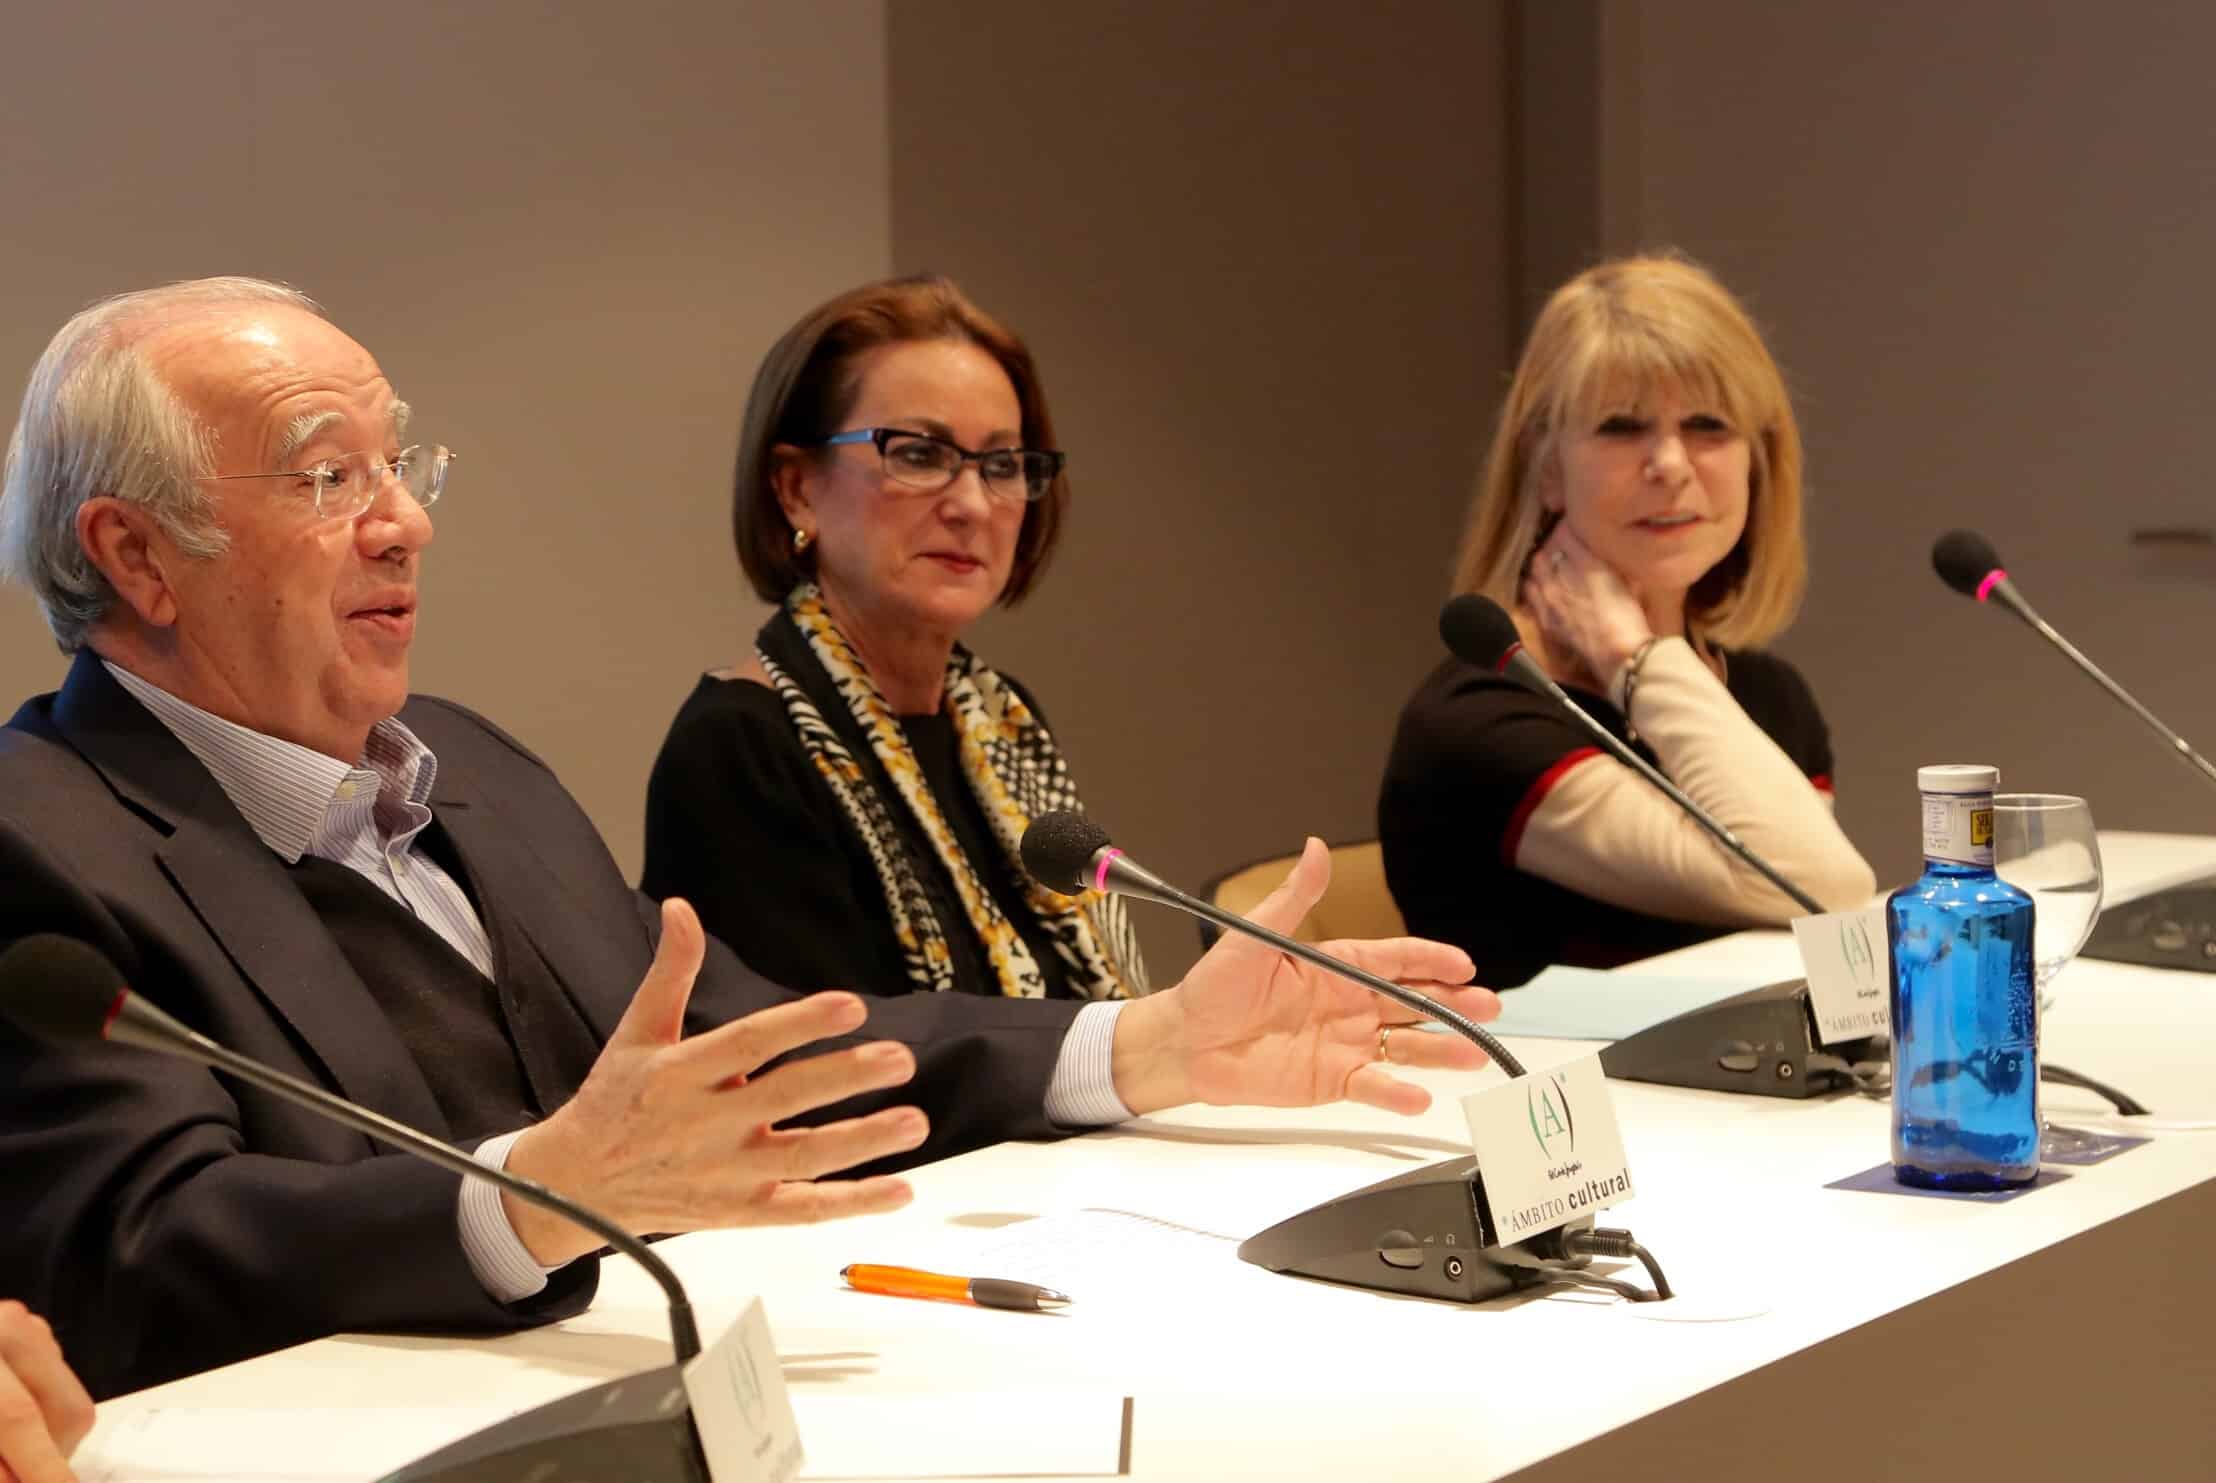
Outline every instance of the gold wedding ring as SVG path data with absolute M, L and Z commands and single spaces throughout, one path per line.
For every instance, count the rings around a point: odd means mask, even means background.
M 1381 1063 L 1389 1061 L 1389 1037 L 1395 1027 L 1391 1025 L 1383 1025 L 1379 1028 L 1377 1043 L 1377 1060 Z

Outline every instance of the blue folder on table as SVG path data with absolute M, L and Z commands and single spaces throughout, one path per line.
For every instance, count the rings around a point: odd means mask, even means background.
M 1678 1015 L 1759 986 L 1763 979 L 1738 977 L 1665 977 L 1556 966 L 1548 968 L 1521 987 L 1500 992 L 1504 1012 L 1487 1027 L 1499 1035 L 1606 1041 L 1619 1040 Z

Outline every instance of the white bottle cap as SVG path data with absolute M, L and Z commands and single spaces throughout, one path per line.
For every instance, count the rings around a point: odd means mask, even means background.
M 1950 764 L 1926 766 L 1918 768 L 1918 787 L 1921 792 L 1944 794 L 1990 794 L 1998 790 L 1999 778 L 1998 769 L 1988 765 Z

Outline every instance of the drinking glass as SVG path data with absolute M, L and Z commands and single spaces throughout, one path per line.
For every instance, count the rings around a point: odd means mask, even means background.
M 1996 875 L 2032 896 L 2035 905 L 2034 954 L 2035 989 L 2042 1015 L 2053 1004 L 2051 984 L 2089 938 L 2103 899 L 2102 861 L 2092 816 L 2084 798 L 2035 792 L 1995 794 L 1993 847 Z M 2042 1152 L 2070 1151 L 2070 1140 L 2084 1137 L 2046 1121 L 2042 1113 Z

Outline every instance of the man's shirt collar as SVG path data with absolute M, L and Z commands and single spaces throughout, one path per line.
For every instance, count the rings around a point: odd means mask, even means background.
M 428 802 L 438 770 L 435 755 L 395 716 L 373 727 L 360 762 L 352 766 L 312 749 L 259 733 L 192 705 L 111 662 L 102 661 L 107 671 L 154 715 L 205 766 L 263 843 L 290 865 L 311 852 L 323 855 L 336 837 L 372 823 L 384 836 L 412 835 L 430 821 Z

